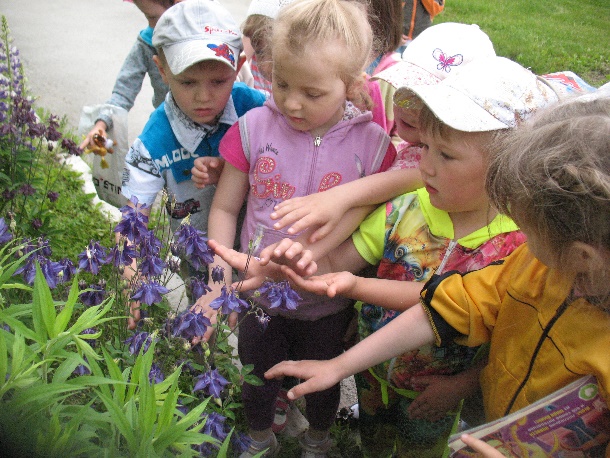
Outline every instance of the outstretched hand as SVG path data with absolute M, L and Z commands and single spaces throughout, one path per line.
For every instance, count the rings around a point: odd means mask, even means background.
M 308 238 L 311 244 L 327 236 L 338 224 L 345 210 L 338 207 L 337 200 L 329 198 L 328 194 L 316 193 L 306 196 L 293 198 L 282 202 L 275 206 L 270 216 L 273 219 L 280 219 L 272 226 L 277 230 L 281 229 L 289 225 L 292 225 L 287 229 L 288 234 L 296 234 L 306 229 L 317 227 Z
M 215 252 L 219 256 L 232 267 L 241 272 L 247 271 L 244 280 L 235 283 L 231 286 L 237 289 L 238 285 L 240 291 L 245 291 L 257 289 L 268 279 L 280 279 L 281 273 L 278 266 L 272 263 L 265 266 L 261 264 L 258 258 L 251 256 L 248 260 L 248 255 L 226 247 L 220 244 L 211 238 L 207 243 Z
M 317 270 L 317 265 L 313 258 L 313 253 L 307 249 L 299 242 L 289 238 L 284 238 L 279 242 L 269 246 L 262 250 L 260 254 L 260 261 L 261 265 L 266 265 L 271 261 L 277 264 L 286 265 L 290 267 L 300 275 L 305 276 L 313 275 Z
M 222 158 L 216 157 L 205 156 L 195 159 L 193 168 L 191 170 L 191 178 L 197 188 L 203 188 L 210 185 L 214 185 L 218 183 L 224 165 L 224 161 Z
M 320 295 L 326 295 L 331 298 L 337 295 L 346 295 L 350 298 L 349 294 L 356 285 L 357 277 L 351 273 L 346 271 L 342 272 L 324 274 L 319 276 L 313 276 L 306 278 L 298 274 L 288 266 L 282 266 L 281 269 L 287 278 L 296 286 L 304 290 Z
M 264 374 L 266 379 L 280 378 L 284 376 L 292 376 L 306 381 L 290 389 L 287 394 L 289 399 L 293 400 L 307 394 L 324 390 L 329 388 L 335 385 L 341 381 L 343 377 L 338 374 L 337 366 L 333 360 L 304 360 L 300 361 L 284 361 L 274 366 Z

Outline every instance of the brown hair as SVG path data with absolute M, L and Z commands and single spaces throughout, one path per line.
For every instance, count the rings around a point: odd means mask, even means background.
M 301 56 L 306 46 L 311 46 L 321 42 L 340 40 L 345 46 L 345 53 L 340 56 L 341 60 L 339 75 L 348 88 L 348 98 L 359 106 L 368 105 L 370 98 L 367 93 L 363 73 L 371 54 L 373 35 L 366 11 L 366 4 L 360 1 L 336 0 L 297 0 L 281 9 L 273 25 L 272 42 L 272 49 L 283 49 Z
M 610 249 L 610 99 L 575 98 L 543 110 L 509 135 L 491 162 L 486 187 L 493 204 L 498 210 L 511 216 L 518 224 L 535 232 L 549 249 L 555 249 L 558 256 L 573 242 L 580 241 L 595 247 Z
M 394 51 L 401 45 L 402 37 L 402 25 L 403 13 L 402 0 L 369 0 L 369 21 L 371 25 L 375 39 L 374 46 L 374 52 L 377 54 L 385 54 Z

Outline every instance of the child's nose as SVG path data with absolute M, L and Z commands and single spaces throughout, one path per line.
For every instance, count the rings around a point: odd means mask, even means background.
M 294 111 L 298 110 L 301 108 L 301 104 L 299 99 L 296 95 L 290 94 L 285 98 L 285 105 L 287 109 Z

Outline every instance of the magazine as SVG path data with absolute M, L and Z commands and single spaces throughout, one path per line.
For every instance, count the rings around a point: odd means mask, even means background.
M 448 439 L 452 457 L 474 457 L 479 455 L 461 441 L 459 437 L 462 433 L 467 433 L 488 443 L 508 457 L 553 457 L 562 458 L 585 457 L 589 458 L 604 457 L 606 448 L 610 442 L 610 412 L 605 400 L 601 397 L 595 377 L 591 375 L 581 378 L 559 390 L 520 410 L 492 422 L 453 435 Z

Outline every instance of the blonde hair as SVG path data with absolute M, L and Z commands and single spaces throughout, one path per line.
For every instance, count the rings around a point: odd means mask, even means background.
M 322 42 L 339 40 L 345 45 L 345 53 L 336 57 L 339 64 L 338 75 L 343 81 L 348 89 L 348 99 L 360 106 L 370 104 L 370 99 L 366 91 L 365 80 L 363 74 L 371 55 L 373 36 L 371 27 L 368 20 L 366 4 L 360 1 L 352 0 L 297 0 L 281 9 L 273 25 L 272 38 L 272 50 L 281 49 L 299 55 L 303 54 L 306 46 L 314 46 Z
M 575 98 L 543 110 L 508 136 L 497 154 L 492 158 L 486 184 L 493 205 L 501 212 L 509 215 L 521 226 L 535 232 L 542 242 L 560 258 L 572 242 L 583 242 L 594 247 L 610 250 L 610 98 L 589 99 Z

